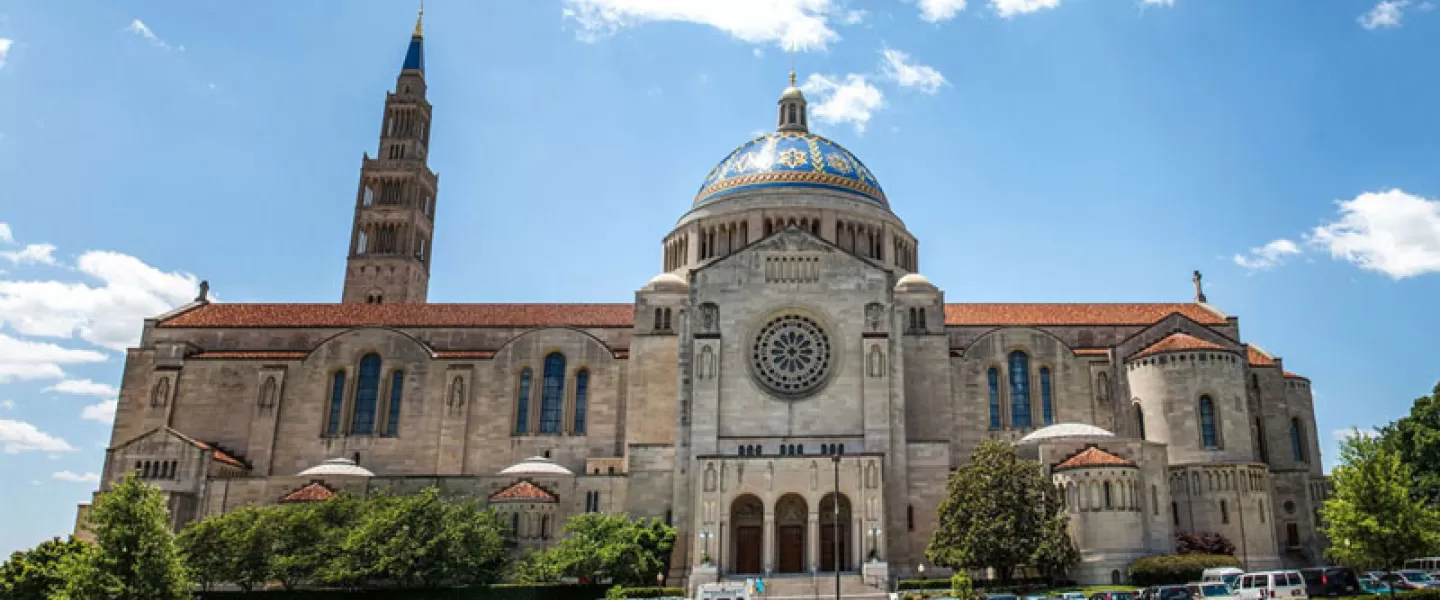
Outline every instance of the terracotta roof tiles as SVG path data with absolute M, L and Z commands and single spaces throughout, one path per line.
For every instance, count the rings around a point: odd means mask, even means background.
M 1202 324 L 1219 325 L 1227 322 L 1224 316 L 1199 304 L 1189 303 L 979 303 L 975 304 L 945 304 L 945 325 L 1149 325 L 1176 313 Z
M 249 304 L 211 303 L 183 313 L 159 323 L 159 327 L 268 327 L 272 328 L 389 326 L 400 327 L 532 327 L 555 326 L 598 327 L 633 327 L 633 304 Z
M 211 352 L 201 352 L 188 357 L 196 360 L 217 359 L 246 360 L 250 359 L 261 360 L 302 360 L 307 357 L 307 352 L 281 351 L 215 351 Z
M 1289 371 L 1284 371 L 1283 373 L 1284 377 L 1298 379 L 1309 380 L 1309 378 Z
M 1074 348 L 1073 353 L 1078 356 L 1107 356 L 1109 352 L 1109 348 Z
M 1131 359 L 1140 358 L 1166 352 L 1192 350 L 1214 350 L 1229 351 L 1224 346 L 1182 333 L 1174 333 L 1136 353 Z
M 336 494 L 322 483 L 318 482 L 312 482 L 287 494 L 280 498 L 280 502 L 285 503 L 309 502 L 324 501 L 333 498 Z
M 1248 363 L 1253 366 L 1275 366 L 1275 362 L 1272 356 L 1267 352 L 1252 344 L 1247 347 Z
M 557 498 L 552 494 L 528 481 L 521 481 L 489 497 L 489 501 L 512 502 L 556 502 Z
M 1069 458 L 1055 466 L 1054 470 L 1063 470 L 1090 467 L 1135 467 L 1135 463 L 1120 457 L 1094 446 L 1090 446 L 1081 452 Z

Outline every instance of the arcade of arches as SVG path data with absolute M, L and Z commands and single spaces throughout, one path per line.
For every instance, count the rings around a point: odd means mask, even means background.
M 742 494 L 731 501 L 728 526 L 722 543 L 726 548 L 720 566 L 723 571 L 737 574 L 831 572 L 836 571 L 838 542 L 840 571 L 854 571 L 861 560 L 854 534 L 857 528 L 848 497 L 839 494 L 838 520 L 836 509 L 836 493 L 824 494 L 819 503 L 811 504 L 799 493 L 782 494 L 769 508 L 754 494 Z M 772 567 L 766 570 L 767 556 Z

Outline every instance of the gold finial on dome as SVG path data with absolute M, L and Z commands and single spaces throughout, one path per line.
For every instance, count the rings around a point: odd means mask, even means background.
M 795 87 L 796 81 L 796 74 L 793 68 L 789 71 L 789 87 Z
M 421 0 L 417 18 L 417 22 L 413 33 L 413 37 L 423 37 L 423 24 L 424 2 L 425 1 Z

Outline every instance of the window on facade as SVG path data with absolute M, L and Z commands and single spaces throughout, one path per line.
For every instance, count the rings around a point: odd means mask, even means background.
M 345 380 L 345 373 L 342 371 L 334 374 L 332 380 L 332 387 L 326 431 L 326 435 L 337 435 L 340 429 L 342 414 L 344 396 Z
M 366 253 L 368 249 L 368 236 L 366 232 L 362 231 L 358 233 L 355 254 L 362 255 Z
M 1259 509 L 1258 513 L 1259 517 L 1261 523 L 1264 523 L 1266 519 L 1265 514 L 1265 504 L 1263 498 L 1258 500 Z
M 423 263 L 426 259 L 426 240 L 420 238 L 417 242 L 416 251 L 416 255 L 417 259 Z
M 363 189 L 362 196 L 362 200 L 363 206 L 372 206 L 374 202 L 374 188 L 366 184 Z
M 1001 427 L 1000 401 L 999 394 L 999 374 L 997 368 L 991 368 L 988 372 L 989 412 L 990 430 L 999 430 Z
M 404 375 L 402 371 L 397 370 L 392 374 L 390 404 L 389 402 L 387 419 L 385 429 L 385 435 L 392 437 L 397 435 L 400 419 L 403 391 Z
M 1230 520 L 1229 519 L 1228 505 L 1227 501 L 1221 499 L 1220 504 L 1221 520 L 1222 524 L 1228 524 Z
M 1291 423 L 1291 431 L 1292 451 L 1293 457 L 1296 462 L 1305 462 L 1306 458 L 1304 434 L 1299 418 L 1292 418 Z
M 1104 482 L 1103 484 L 1104 504 L 1105 508 L 1109 509 L 1113 508 L 1112 491 L 1112 485 L 1108 482 Z
M 585 434 L 588 403 L 588 384 L 589 374 L 588 369 L 582 369 L 576 372 L 574 414 L 572 431 L 577 434 Z
M 1137 402 L 1134 406 L 1134 417 L 1137 429 L 1138 438 L 1142 441 L 1146 439 L 1145 422 L 1143 409 Z
M 1020 351 L 1014 351 L 1009 356 L 1010 399 L 1011 405 L 1011 427 L 1016 428 L 1027 428 L 1031 426 L 1030 388 L 1029 375 L 1029 362 L 1028 355 Z
M 1172 516 L 1173 524 L 1178 527 L 1180 524 L 1180 514 L 1178 508 L 1178 503 L 1172 502 L 1171 509 L 1172 507 Z
M 1051 370 L 1047 367 L 1042 367 L 1039 371 L 1042 406 L 1042 414 L 1043 424 L 1047 426 L 1053 424 L 1054 419 L 1053 399 L 1051 377 Z
M 521 373 L 518 384 L 516 407 L 515 433 L 522 435 L 528 432 L 528 418 L 529 414 L 528 404 L 530 393 L 532 375 L 530 368 L 524 368 Z
M 1159 503 L 1158 500 L 1158 489 L 1156 485 L 1152 485 L 1151 489 L 1152 505 L 1152 512 L 1154 516 L 1158 516 Z
M 657 307 L 654 312 L 654 322 L 653 329 L 657 331 L 662 330 L 662 321 L 663 313 L 662 309 Z
M 1287 523 L 1286 528 L 1287 547 L 1297 547 L 1300 545 L 1299 540 L 1298 524 L 1291 522 L 1293 523 Z
M 1202 446 L 1206 449 L 1216 449 L 1219 447 L 1216 427 L 1215 410 L 1214 402 L 1210 396 L 1200 396 L 1199 407 L 1199 416 L 1202 441 Z
M 913 505 L 907 505 L 907 531 L 913 532 L 915 528 L 915 522 Z
M 550 434 L 559 433 L 560 429 L 564 395 L 565 358 L 561 353 L 555 352 L 546 356 L 544 362 L 540 415 L 539 432 L 543 434 Z
M 361 359 L 357 379 L 357 385 L 353 412 L 351 432 L 358 435 L 370 435 L 374 433 L 381 367 L 381 360 L 378 354 L 367 354 Z
M 1267 463 L 1269 462 L 1268 453 L 1268 445 L 1266 441 L 1266 436 L 1264 426 L 1263 419 L 1257 417 L 1255 421 L 1256 429 L 1256 440 L 1258 455 L 1261 461 Z
M 433 216 L 431 206 L 431 197 L 428 195 L 424 195 L 422 202 L 422 211 L 425 216 L 429 217 Z

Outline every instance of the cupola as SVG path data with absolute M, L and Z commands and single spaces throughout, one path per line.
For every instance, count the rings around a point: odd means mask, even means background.
M 779 110 L 777 131 L 808 132 L 807 109 L 807 104 L 802 92 L 796 85 L 796 76 L 793 70 L 789 74 L 789 86 L 784 90 L 778 103 Z

